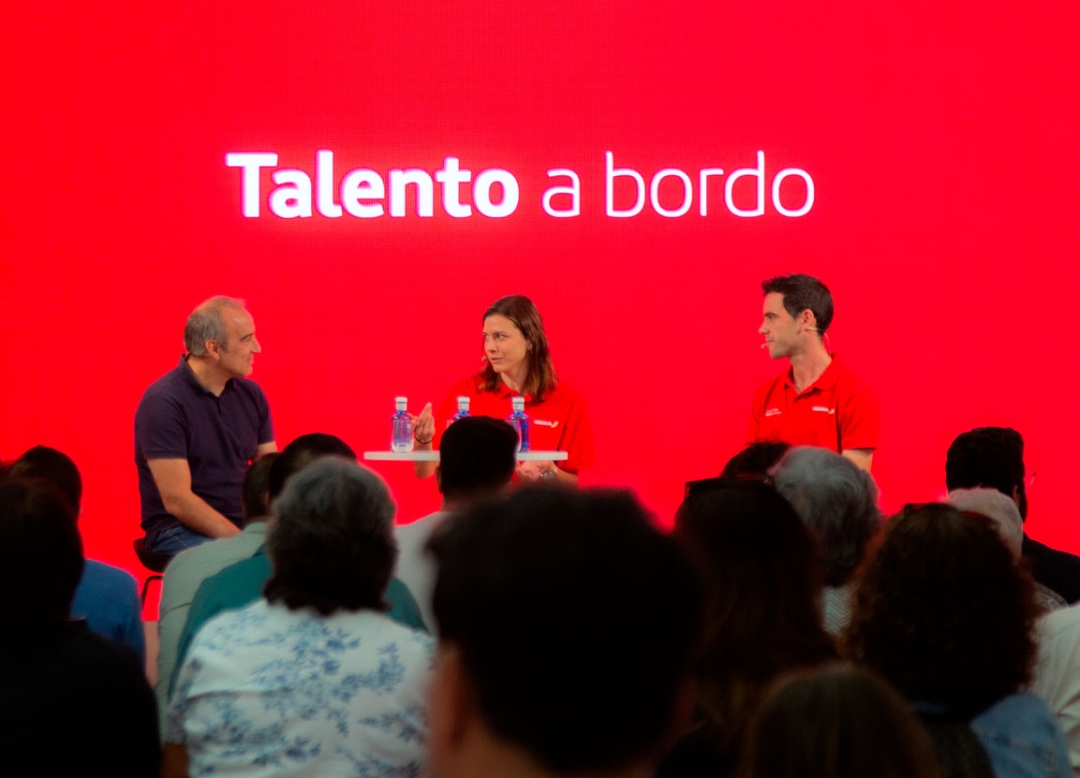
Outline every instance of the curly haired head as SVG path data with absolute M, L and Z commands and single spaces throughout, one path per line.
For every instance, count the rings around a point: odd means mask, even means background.
M 941 503 L 904 511 L 889 523 L 879 549 L 862 571 L 862 581 L 855 594 L 852 620 L 844 639 L 849 657 L 882 673 L 908 700 L 944 704 L 956 715 L 973 715 L 1027 683 L 1035 649 L 1032 632 L 1035 611 L 1031 576 L 1017 565 L 989 519 L 964 513 Z

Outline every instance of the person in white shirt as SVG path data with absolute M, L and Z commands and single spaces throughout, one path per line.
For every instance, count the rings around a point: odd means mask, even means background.
M 1038 649 L 1029 690 L 1047 703 L 1064 731 L 1068 745 L 1068 754 L 1074 776 L 1080 777 L 1080 604 L 1047 614 L 1037 623 L 1036 634 Z
M 436 481 L 443 498 L 440 510 L 395 530 L 400 551 L 395 576 L 405 584 L 419 606 L 425 626 L 434 634 L 435 626 L 431 601 L 436 572 L 433 560 L 426 548 L 429 539 L 450 515 L 462 512 L 481 502 L 497 498 L 508 491 L 515 471 L 517 435 L 509 423 L 493 418 L 478 416 L 455 421 L 444 433 L 440 450 L 440 462 L 435 471 Z

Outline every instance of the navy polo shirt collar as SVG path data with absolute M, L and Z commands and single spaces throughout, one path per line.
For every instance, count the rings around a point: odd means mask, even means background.
M 194 372 L 188 362 L 188 353 L 180 356 L 179 366 L 184 368 L 182 372 L 183 379 L 187 385 L 195 391 L 209 396 L 218 399 L 230 390 L 233 383 L 233 379 L 229 378 L 224 387 L 220 396 L 216 395 L 202 384 L 194 374 Z

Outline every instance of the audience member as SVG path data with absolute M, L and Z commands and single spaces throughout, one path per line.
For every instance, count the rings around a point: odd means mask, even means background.
M 1021 691 L 1030 678 L 1035 647 L 1032 635 L 1035 608 L 1030 575 L 1017 565 L 991 523 L 981 516 L 963 514 L 948 505 L 934 504 L 907 509 L 889 523 L 880 546 L 867 565 L 855 594 L 853 618 L 845 637 L 850 658 L 883 674 L 926 720 L 966 721 L 981 743 L 997 778 L 1069 775 L 1069 763 L 1064 735 L 1043 700 Z M 935 745 L 945 767 L 951 763 L 940 742 Z
M 1037 659 L 1033 668 L 1033 676 L 1029 690 L 1044 700 L 1050 707 L 1064 731 L 1068 742 L 1069 756 L 1074 775 L 1080 776 L 1080 604 L 1050 613 L 1039 620 L 1036 632 L 1038 643 Z
M 985 427 L 971 430 L 958 436 L 949 447 L 945 468 L 945 478 L 948 491 L 981 486 L 996 489 L 1015 501 L 1023 520 L 1027 519 L 1028 507 L 1025 464 L 1023 458 L 1024 443 L 1020 433 L 1010 428 Z M 1053 549 L 1024 535 L 1022 543 L 1023 556 L 1031 561 L 1034 579 L 1060 594 L 1070 605 L 1080 601 L 1080 557 Z
M 877 505 L 879 492 L 871 476 L 846 457 L 824 449 L 802 446 L 790 450 L 773 472 L 773 483 L 819 539 L 825 558 L 825 589 L 823 597 L 823 619 L 826 631 L 838 636 L 850 619 L 851 609 L 852 578 L 855 570 L 865 555 L 868 544 L 881 528 L 882 517 Z
M 751 728 L 741 772 L 743 778 L 937 778 L 939 771 L 931 742 L 919 720 L 908 710 L 904 701 L 890 686 L 876 675 L 864 669 L 833 665 L 809 674 L 798 674 L 785 679 L 769 694 Z
M 128 572 L 98 561 L 85 560 L 83 572 L 71 606 L 71 617 L 85 619 L 88 627 L 94 632 L 127 645 L 135 652 L 140 662 L 145 664 L 145 640 L 140 599 L 136 581 Z M 54 486 L 68 503 L 75 519 L 80 515 L 83 484 L 78 468 L 72 459 L 59 450 L 39 445 L 30 449 L 15 461 L 8 473 L 9 478 L 34 479 L 44 481 Z
M 729 459 L 718 477 L 689 481 L 685 483 L 684 500 L 688 500 L 700 492 L 707 492 L 730 480 L 751 481 L 770 483 L 772 479 L 771 472 L 791 447 L 788 443 L 780 441 L 761 441 L 749 443 L 746 447 Z
M 781 441 L 759 441 L 748 444 L 745 448 L 728 460 L 720 474 L 720 478 L 728 478 L 742 480 L 766 480 L 769 476 L 770 472 L 790 449 L 792 444 Z
M 0 618 L 8 631 L 0 646 L 0 737 L 0 774 L 16 776 L 99 776 L 103 778 L 156 776 L 160 752 L 153 695 L 145 678 L 143 666 L 130 648 L 90 632 L 84 620 L 69 620 L 71 602 L 83 574 L 84 557 L 72 505 L 46 483 L 12 479 L 0 484 L 0 589 L 8 594 L 0 600 Z
M 837 657 L 832 640 L 822 627 L 819 606 L 822 589 L 823 567 L 817 542 L 787 501 L 769 485 L 753 482 L 727 481 L 692 496 L 682 505 L 677 516 L 675 533 L 707 572 L 710 594 L 705 620 L 705 647 L 697 669 L 697 715 L 692 728 L 663 762 L 658 775 L 673 778 L 729 775 L 734 772 L 747 727 L 768 687 L 779 676 L 792 670 L 813 667 Z
M 177 645 L 173 672 L 169 679 L 169 693 L 174 689 L 179 668 L 193 639 L 201 627 L 220 612 L 248 605 L 263 596 L 263 586 L 271 576 L 272 566 L 265 543 L 249 558 L 234 563 L 210 576 L 199 585 L 192 602 Z M 355 462 L 356 456 L 352 449 L 338 437 L 324 433 L 312 433 L 295 438 L 281 453 L 269 468 L 269 505 L 273 516 L 275 499 L 282 493 L 290 478 L 316 460 L 328 456 L 336 456 Z M 412 628 L 424 630 L 423 621 L 417 604 L 403 583 L 396 578 L 390 578 L 385 594 L 390 606 L 389 617 Z
M 290 479 L 277 503 L 266 541 L 274 572 L 266 584 L 266 599 L 212 619 L 196 637 L 180 673 L 169 709 L 163 776 L 227 773 L 231 775 L 418 775 L 422 771 L 427 730 L 423 710 L 432 657 L 430 639 L 387 618 L 384 594 L 397 555 L 392 530 L 394 506 L 385 484 L 373 473 L 346 459 L 323 458 Z
M 476 415 L 456 422 L 444 432 L 440 448 L 440 461 L 435 470 L 436 482 L 443 499 L 440 511 L 395 529 L 400 551 L 395 575 L 408 587 L 418 605 L 429 632 L 434 630 L 431 596 L 435 580 L 434 562 L 425 547 L 431 536 L 449 516 L 506 493 L 515 473 L 517 436 L 513 428 L 505 421 Z
M 250 557 L 264 545 L 269 498 L 269 478 L 271 465 L 280 455 L 276 452 L 270 452 L 257 459 L 248 469 L 242 485 L 244 528 L 238 535 L 209 541 L 183 551 L 171 560 L 165 571 L 160 601 L 158 626 L 159 646 L 155 687 L 162 727 L 168 702 L 168 693 L 174 673 L 179 641 L 197 590 L 204 580 L 236 562 Z M 329 454 L 341 453 L 332 436 L 321 436 L 329 440 L 318 439 L 312 442 Z M 348 447 L 341 443 L 347 453 Z
M 1016 503 L 1010 498 L 995 489 L 981 487 L 972 489 L 958 489 L 950 491 L 945 502 L 962 512 L 976 513 L 990 519 L 1018 564 L 1022 563 L 1023 521 Z M 1067 606 L 1065 600 L 1056 592 L 1040 583 L 1035 582 L 1035 596 L 1039 614 L 1047 613 Z
M 478 776 L 606 776 L 648 776 L 690 711 L 688 686 L 701 617 L 701 585 L 674 542 L 657 531 L 640 505 L 628 492 L 527 489 L 452 519 L 431 540 L 439 571 L 433 602 L 440 637 L 430 704 L 432 768 L 438 778 L 474 778 Z

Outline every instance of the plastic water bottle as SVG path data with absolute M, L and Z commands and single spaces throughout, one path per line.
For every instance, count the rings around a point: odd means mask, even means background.
M 513 412 L 509 418 L 509 422 L 514 426 L 518 434 L 519 441 L 517 449 L 520 452 L 529 452 L 529 418 L 524 411 L 525 398 L 520 396 L 516 396 L 512 398 L 512 408 Z
M 407 397 L 395 397 L 396 412 L 392 415 L 392 451 L 398 453 L 407 453 L 413 451 L 414 444 L 413 422 L 407 411 Z
M 470 402 L 470 398 L 467 396 L 457 396 L 457 412 L 448 424 L 470 416 L 469 410 Z

